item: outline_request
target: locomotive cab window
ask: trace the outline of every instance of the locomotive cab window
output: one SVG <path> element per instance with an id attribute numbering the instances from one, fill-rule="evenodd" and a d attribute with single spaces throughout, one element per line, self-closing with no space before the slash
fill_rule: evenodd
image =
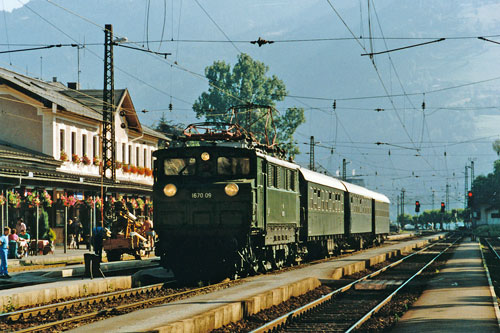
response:
<path id="1" fill-rule="evenodd" d="M 232 157 L 218 157 L 217 162 L 217 173 L 220 175 L 248 175 L 250 172 L 250 158 Z"/>
<path id="2" fill-rule="evenodd" d="M 164 161 L 164 171 L 165 175 L 169 176 L 178 175 L 194 175 L 196 171 L 196 158 L 166 158 Z"/>

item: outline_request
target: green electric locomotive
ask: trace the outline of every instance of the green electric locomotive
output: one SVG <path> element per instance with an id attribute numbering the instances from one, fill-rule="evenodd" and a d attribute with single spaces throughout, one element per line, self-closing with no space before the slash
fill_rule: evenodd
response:
<path id="1" fill-rule="evenodd" d="M 172 269 L 177 279 L 191 281 L 219 279 L 262 272 L 295 263 L 303 259 L 321 257 L 333 254 L 348 246 L 360 247 L 367 242 L 381 241 L 389 229 L 388 210 L 389 202 L 385 196 L 300 167 L 296 164 L 279 157 L 281 152 L 258 144 L 236 126 L 216 124 L 215 129 L 204 128 L 205 133 L 185 136 L 178 146 L 155 152 L 154 181 L 154 220 L 159 239 L 156 249 L 163 266 Z"/>

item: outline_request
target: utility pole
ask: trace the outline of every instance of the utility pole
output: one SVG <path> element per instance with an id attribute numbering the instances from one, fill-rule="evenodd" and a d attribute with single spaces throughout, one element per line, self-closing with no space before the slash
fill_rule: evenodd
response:
<path id="1" fill-rule="evenodd" d="M 104 58 L 104 78 L 103 101 L 103 120 L 102 143 L 102 178 L 106 178 L 110 180 L 114 183 L 116 179 L 115 160 L 115 144 L 114 107 L 114 76 L 113 53 L 113 32 L 111 24 L 105 24 L 105 31 Z"/>
<path id="2" fill-rule="evenodd" d="M 432 210 L 434 210 L 435 195 L 435 190 L 432 190 Z"/>
<path id="3" fill-rule="evenodd" d="M 315 148 L 315 141 L 314 136 L 311 136 L 310 139 L 310 156 L 309 169 L 313 171 L 315 171 L 315 158 L 314 154 Z"/>
<path id="4" fill-rule="evenodd" d="M 403 222 L 404 224 L 404 207 L 405 203 L 404 198 L 405 194 L 405 190 L 403 187 L 401 190 L 401 213 Z"/>
<path id="5" fill-rule="evenodd" d="M 465 168 L 465 174 L 464 189 L 464 193 L 465 197 L 464 202 L 464 209 L 468 208 L 467 207 L 468 193 L 469 188 L 468 185 L 468 170 L 469 166 L 466 165 Z"/>
<path id="6" fill-rule="evenodd" d="M 471 189 L 472 191 L 472 187 L 474 179 L 474 160 L 471 161 L 471 167 L 470 165 L 471 171 Z"/>
<path id="7" fill-rule="evenodd" d="M 396 221 L 398 224 L 398 219 L 400 215 L 400 197 L 401 196 L 397 195 L 397 216 Z"/>
<path id="8" fill-rule="evenodd" d="M 449 207 L 449 188 L 450 186 L 447 182 L 446 187 L 446 208 L 447 210 L 451 209 Z"/>

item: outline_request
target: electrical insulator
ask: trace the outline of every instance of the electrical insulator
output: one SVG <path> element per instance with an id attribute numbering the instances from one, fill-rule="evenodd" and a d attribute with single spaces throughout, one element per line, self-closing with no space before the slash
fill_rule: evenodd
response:
<path id="1" fill-rule="evenodd" d="M 173 107 L 172 103 L 169 103 L 169 111 L 172 111 Z"/>

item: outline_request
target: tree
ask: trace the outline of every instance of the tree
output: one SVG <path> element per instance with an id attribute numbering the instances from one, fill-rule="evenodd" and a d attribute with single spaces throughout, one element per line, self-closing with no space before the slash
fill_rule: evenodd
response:
<path id="1" fill-rule="evenodd" d="M 500 139 L 495 140 L 492 144 L 492 146 L 493 150 L 498 154 L 496 155 L 500 155 Z"/>
<path id="2" fill-rule="evenodd" d="M 288 108 L 284 114 L 278 115 L 275 108 L 275 102 L 284 100 L 287 93 L 285 84 L 274 75 L 270 77 L 266 75 L 269 69 L 264 63 L 254 60 L 248 54 L 239 54 L 237 63 L 232 67 L 223 61 L 216 61 L 205 69 L 205 74 L 209 81 L 209 87 L 208 92 L 203 92 L 192 106 L 197 118 L 205 117 L 206 121 L 230 122 L 232 114 L 230 108 L 234 106 L 253 105 L 263 105 L 272 107 L 274 123 L 277 130 L 276 142 L 292 156 L 298 153 L 298 148 L 293 138 L 293 134 L 299 125 L 305 122 L 304 109 L 294 107 Z M 256 135 L 257 139 L 263 141 L 265 129 L 270 129 L 267 116 L 268 108 L 255 108 L 251 113 L 245 112 L 237 113 L 237 122 Z"/>
<path id="3" fill-rule="evenodd" d="M 158 124 L 154 127 L 155 130 L 166 135 L 167 137 L 171 137 L 173 136 L 182 134 L 183 130 L 186 126 L 182 124 L 173 124 L 172 120 L 167 120 L 165 114 L 166 113 L 163 113 L 160 119 Z M 165 140 L 160 140 L 159 147 L 160 148 L 165 148 L 166 144 Z"/>

